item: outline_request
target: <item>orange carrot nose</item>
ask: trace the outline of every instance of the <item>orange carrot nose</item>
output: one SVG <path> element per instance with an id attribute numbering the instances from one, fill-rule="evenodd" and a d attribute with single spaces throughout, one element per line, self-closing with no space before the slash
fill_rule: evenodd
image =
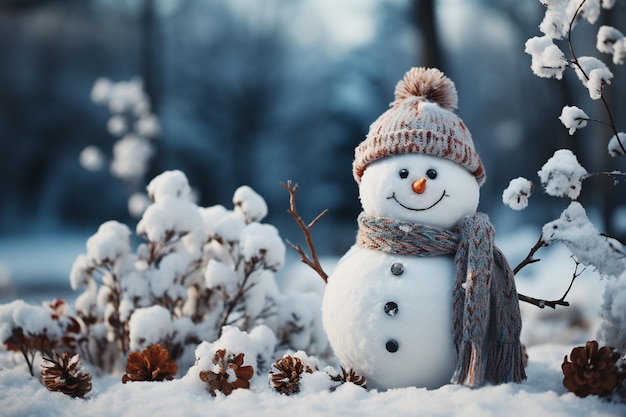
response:
<path id="1" fill-rule="evenodd" d="M 413 191 L 419 194 L 421 194 L 425 191 L 426 187 L 426 178 L 422 178 L 418 180 L 417 180 L 412 183 L 412 187 Z"/>

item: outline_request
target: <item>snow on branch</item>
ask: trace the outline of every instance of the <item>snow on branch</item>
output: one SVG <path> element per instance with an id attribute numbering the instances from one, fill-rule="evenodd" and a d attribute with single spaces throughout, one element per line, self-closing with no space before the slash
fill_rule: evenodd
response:
<path id="1" fill-rule="evenodd" d="M 240 186 L 235 192 L 233 196 L 233 203 L 235 207 L 235 211 L 240 212 L 246 220 L 247 223 L 262 221 L 266 216 L 268 212 L 268 208 L 264 199 L 251 188 L 248 186 Z"/>
<path id="2" fill-rule="evenodd" d="M 557 241 L 564 243 L 580 263 L 589 266 L 593 266 L 601 276 L 610 277 L 616 277 L 623 273 L 626 268 L 626 254 L 621 242 L 600 233 L 590 221 L 583 206 L 577 202 L 572 202 L 562 213 L 560 218 L 544 225 L 542 231 L 542 240 L 548 244 Z"/>
<path id="3" fill-rule="evenodd" d="M 575 155 L 570 150 L 564 149 L 560 149 L 555 152 L 553 156 L 546 162 L 538 173 L 538 174 L 547 194 L 557 197 L 567 197 L 573 200 L 578 197 L 582 188 L 581 182 L 587 173 L 586 169 L 580 165 Z"/>
<path id="4" fill-rule="evenodd" d="M 608 151 L 611 156 L 616 157 L 626 157 L 626 151 L 623 146 L 624 143 L 626 143 L 626 133 L 622 132 L 618 132 L 617 136 L 615 135 L 610 138 L 608 145 Z"/>
<path id="5" fill-rule="evenodd" d="M 596 24 L 602 9 L 610 9 L 614 6 L 615 0 L 541 0 L 542 4 L 547 8 L 539 29 L 545 35 L 529 38 L 525 45 L 525 52 L 532 56 L 531 69 L 537 77 L 562 79 L 566 68 L 572 68 L 580 81 L 587 90 L 592 100 L 600 100 L 605 108 L 608 121 L 591 119 L 576 106 L 566 106 L 563 110 L 560 119 L 571 135 L 590 121 L 599 122 L 612 128 L 614 140 L 609 149 L 611 156 L 626 155 L 626 148 L 619 135 L 611 109 L 603 94 L 603 90 L 612 83 L 613 73 L 601 60 L 591 56 L 577 57 L 572 40 L 572 33 L 580 18 L 584 18 L 591 24 Z M 596 37 L 596 47 L 599 52 L 613 55 L 613 63 L 617 65 L 626 63 L 626 37 L 617 29 L 607 25 L 599 27 Z M 568 59 L 554 41 L 565 40 L 570 55 Z M 617 147 L 620 152 L 613 152 Z"/>
<path id="6" fill-rule="evenodd" d="M 164 172 L 151 180 L 147 186 L 147 192 L 150 199 L 155 202 L 159 201 L 168 197 L 177 198 L 188 201 L 193 201 L 193 197 L 191 188 L 185 175 L 181 170 L 172 170 Z"/>
<path id="7" fill-rule="evenodd" d="M 613 7 L 615 0 L 540 0 L 542 4 L 547 8 L 543 19 L 539 27 L 542 33 L 554 39 L 562 39 L 567 38 L 569 32 L 576 24 L 579 18 L 583 18 L 591 24 L 595 24 L 599 17 L 602 9 L 609 9 Z"/>
<path id="8" fill-rule="evenodd" d="M 569 129 L 569 135 L 573 135 L 574 132 L 578 129 L 584 128 L 587 124 L 587 122 L 590 118 L 584 111 L 579 108 L 575 106 L 564 106 L 560 115 L 559 119 L 565 127 Z"/>
<path id="9" fill-rule="evenodd" d="M 555 45 L 550 37 L 546 36 L 540 37 L 533 37 L 526 42 L 525 49 L 525 53 L 532 56 L 531 67 L 533 73 L 539 77 L 546 78 L 551 78 L 562 79 L 564 71 L 567 65 L 564 53 Z"/>
<path id="10" fill-rule="evenodd" d="M 612 60 L 615 65 L 623 65 L 626 61 L 626 39 L 622 33 L 614 27 L 603 25 L 598 29 L 596 47 L 599 52 L 613 55 Z"/>
<path id="11" fill-rule="evenodd" d="M 504 191 L 502 197 L 503 203 L 514 210 L 522 210 L 528 206 L 528 199 L 532 192 L 533 186 L 532 182 L 523 177 L 519 177 L 511 180 L 508 187 Z"/>
<path id="12" fill-rule="evenodd" d="M 613 74 L 605 64 L 597 58 L 588 56 L 585 56 L 577 58 L 574 68 L 577 75 L 582 84 L 588 89 L 590 98 L 594 100 L 599 100 L 602 96 L 602 91 L 605 86 L 610 85 L 613 77 Z"/>
<path id="13" fill-rule="evenodd" d="M 241 252 L 246 262 L 252 262 L 259 261 L 263 263 L 264 267 L 273 271 L 278 271 L 284 265 L 285 259 L 285 247 L 277 229 L 273 225 L 255 223 L 251 223 L 241 233 L 240 238 Z"/>

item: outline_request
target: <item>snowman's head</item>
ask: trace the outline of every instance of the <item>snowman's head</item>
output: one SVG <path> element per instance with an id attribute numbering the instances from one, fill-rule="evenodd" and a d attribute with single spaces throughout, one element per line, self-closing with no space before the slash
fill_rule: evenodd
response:
<path id="1" fill-rule="evenodd" d="M 411 68 L 396 86 L 395 99 L 388 110 L 372 123 L 365 140 L 356 147 L 352 174 L 359 185 L 364 209 L 371 214 L 391 215 L 409 220 L 446 226 L 456 223 L 462 215 L 475 213 L 478 200 L 478 187 L 484 183 L 486 178 L 484 167 L 474 145 L 471 134 L 459 116 L 454 113 L 458 102 L 457 92 L 453 82 L 440 71 L 432 68 Z"/>
<path id="2" fill-rule="evenodd" d="M 449 229 L 453 228 L 462 217 L 475 213 L 479 202 L 479 184 L 475 176 L 462 166 L 450 160 L 426 154 L 412 153 L 386 157 L 371 163 L 363 173 L 359 187 L 360 200 L 365 213 L 372 216 L 382 216 Z"/>

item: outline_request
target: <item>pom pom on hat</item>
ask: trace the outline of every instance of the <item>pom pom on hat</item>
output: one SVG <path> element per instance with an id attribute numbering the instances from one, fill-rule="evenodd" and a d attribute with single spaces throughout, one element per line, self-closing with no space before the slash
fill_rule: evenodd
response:
<path id="1" fill-rule="evenodd" d="M 395 90 L 395 100 L 390 104 L 390 108 L 371 124 L 369 131 L 364 141 L 356 147 L 353 165 L 353 176 L 359 184 L 363 173 L 369 164 L 377 160 L 393 155 L 409 153 L 422 153 L 452 160 L 467 169 L 476 179 L 479 185 L 483 184 L 486 178 L 484 167 L 479 156 L 475 151 L 471 135 L 464 123 L 454 112 L 459 101 L 455 84 L 439 70 L 432 68 L 411 68 L 397 84 Z"/>
<path id="2" fill-rule="evenodd" d="M 458 95 L 454 83 L 439 70 L 434 68 L 425 68 L 421 67 L 411 69 L 407 72 L 402 80 L 398 82 L 395 88 L 395 101 L 391 103 L 391 107 L 411 97 L 417 97 L 437 104 L 441 107 L 448 110 L 453 111 L 457 108 L 458 102 Z"/>

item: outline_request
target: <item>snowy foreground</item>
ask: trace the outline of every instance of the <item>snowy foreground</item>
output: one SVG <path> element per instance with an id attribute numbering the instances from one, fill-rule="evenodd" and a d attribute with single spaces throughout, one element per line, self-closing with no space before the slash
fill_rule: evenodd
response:
<path id="1" fill-rule="evenodd" d="M 394 389 L 386 392 L 368 391 L 351 384 L 344 384 L 334 392 L 328 392 L 319 372 L 302 379 L 302 390 L 298 395 L 286 396 L 269 389 L 267 375 L 255 376 L 250 390 L 235 390 L 232 395 L 213 398 L 192 378 L 185 377 L 186 370 L 181 370 L 177 380 L 162 382 L 134 382 L 122 384 L 121 375 L 93 376 L 93 389 L 85 399 L 73 399 L 58 392 L 49 392 L 37 379 L 30 376 L 23 359 L 0 349 L 0 416 L 168 416 L 321 416 L 344 415 L 373 416 L 551 416 L 626 416 L 626 404 L 611 403 L 596 397 L 580 398 L 566 391 L 562 384 L 561 362 L 574 346 L 584 345 L 585 341 L 596 338 L 595 333 L 600 323 L 598 315 L 605 282 L 591 271 L 587 271 L 576 281 L 568 299 L 573 306 L 557 310 L 542 310 L 523 304 L 524 328 L 522 339 L 528 345 L 529 363 L 527 370 L 528 380 L 523 383 L 484 387 L 477 389 L 448 385 L 436 390 L 410 388 Z M 557 246 L 537 255 L 543 260 L 518 275 L 518 289 L 525 294 L 545 298 L 559 298 L 569 282 L 574 267 L 567 251 Z M 520 242 L 532 242 L 534 236 L 521 234 L 497 242 L 513 264 L 525 256 L 529 246 Z M 307 274 L 298 264 L 285 267 L 285 275 L 293 276 L 294 271 Z M 311 286 L 315 287 L 319 279 L 310 274 Z"/>
<path id="2" fill-rule="evenodd" d="M 294 396 L 286 396 L 270 391 L 263 378 L 257 378 L 251 390 L 236 390 L 228 397 L 213 398 L 204 390 L 196 385 L 192 386 L 180 379 L 167 382 L 138 383 L 122 384 L 119 377 L 94 379 L 94 389 L 86 400 L 73 399 L 62 394 L 49 392 L 22 367 L 0 371 L 0 408 L 3 416 L 112 416 L 116 415 L 135 416 L 226 416 L 323 416 L 338 415 L 381 416 L 522 416 L 543 415 L 552 417 L 567 416 L 626 416 L 626 405 L 612 404 L 594 397 L 582 399 L 566 392 L 561 383 L 560 365 L 564 351 L 569 351 L 569 346 L 548 344 L 529 348 L 531 359 L 527 371 L 530 378 L 521 385 L 512 384 L 474 389 L 449 385 L 433 391 L 414 388 L 395 389 L 385 392 L 367 391 L 355 385 L 345 384 L 332 393 L 318 390 L 314 381 L 304 381 L 302 393 Z"/>

